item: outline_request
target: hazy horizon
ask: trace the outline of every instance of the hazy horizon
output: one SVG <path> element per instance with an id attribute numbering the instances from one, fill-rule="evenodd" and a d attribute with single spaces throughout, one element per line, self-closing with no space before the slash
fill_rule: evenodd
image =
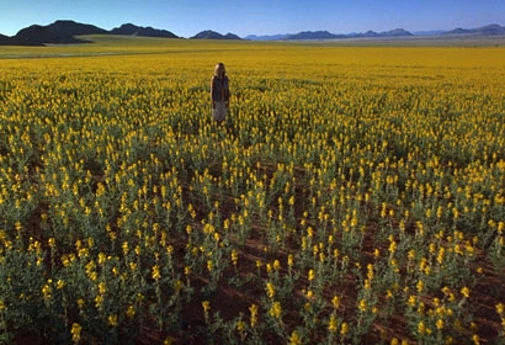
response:
<path id="1" fill-rule="evenodd" d="M 230 32 L 243 37 L 250 35 L 271 35 L 323 30 L 338 34 L 342 34 L 372 30 L 378 32 L 402 28 L 411 32 L 442 30 L 451 30 L 457 27 L 468 28 L 476 28 L 491 24 L 505 25 L 505 1 L 492 0 L 474 1 L 467 0 L 385 1 L 380 3 L 370 0 L 346 0 L 340 1 L 316 0 L 312 1 L 288 0 L 271 1 L 259 0 L 254 2 L 224 0 L 216 2 L 198 0 L 190 2 L 153 0 L 140 1 L 130 0 L 89 1 L 75 0 L 48 0 L 43 3 L 37 0 L 20 0 L 2 5 L 3 19 L 0 23 L 0 33 L 11 37 L 23 28 L 34 24 L 47 25 L 57 20 L 72 20 L 83 23 L 95 25 L 108 30 L 126 23 L 168 30 L 181 37 L 190 37 L 203 30 L 213 30 L 224 34 Z"/>

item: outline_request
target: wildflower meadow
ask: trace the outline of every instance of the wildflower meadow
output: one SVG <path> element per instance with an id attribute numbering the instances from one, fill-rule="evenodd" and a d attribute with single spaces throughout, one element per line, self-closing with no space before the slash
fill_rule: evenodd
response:
<path id="1" fill-rule="evenodd" d="M 0 56 L 0 344 L 25 344 L 33 338 L 40 344 L 497 344 L 505 341 L 505 53 L 504 47 L 346 47 L 331 44 L 231 42 L 132 39 L 131 47 L 109 42 L 71 47 L 16 48 Z M 223 61 L 227 68 L 232 96 L 226 122 L 218 127 L 211 118 L 210 81 L 215 63 Z"/>

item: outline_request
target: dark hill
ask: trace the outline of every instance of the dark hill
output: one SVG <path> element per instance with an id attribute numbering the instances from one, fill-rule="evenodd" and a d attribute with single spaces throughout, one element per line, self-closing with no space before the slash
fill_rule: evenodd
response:
<path id="1" fill-rule="evenodd" d="M 157 29 L 150 27 L 145 27 L 137 26 L 132 23 L 122 24 L 119 28 L 115 28 L 110 31 L 111 34 L 118 35 L 126 35 L 148 37 L 171 38 L 180 38 L 174 34 L 170 31 Z"/>
<path id="2" fill-rule="evenodd" d="M 348 35 L 338 34 L 334 34 L 327 31 L 306 31 L 295 34 L 288 35 L 285 39 L 290 40 L 319 40 L 334 39 L 357 38 L 379 38 L 396 37 L 400 37 L 413 36 L 412 33 L 400 28 L 401 29 L 397 29 L 385 32 L 378 33 L 373 31 L 368 31 L 364 33 L 356 33 Z"/>
<path id="3" fill-rule="evenodd" d="M 343 35 L 339 35 L 333 34 L 327 31 L 304 31 L 299 33 L 290 35 L 286 38 L 289 40 L 313 40 L 342 38 L 346 37 Z"/>
<path id="4" fill-rule="evenodd" d="M 378 35 L 381 37 L 400 37 L 413 36 L 413 34 L 408 31 L 403 29 L 404 28 L 397 28 L 399 29 L 389 30 L 391 31 L 382 32 Z"/>
<path id="5" fill-rule="evenodd" d="M 401 28 L 397 29 L 396 29 L 379 33 L 371 30 L 364 33 L 357 33 L 349 35 L 346 37 L 359 38 L 383 38 L 400 37 L 404 37 L 413 36 L 413 34 Z"/>
<path id="6" fill-rule="evenodd" d="M 206 30 L 201 32 L 190 38 L 193 39 L 207 39 L 228 40 L 234 40 L 241 39 L 240 37 L 234 34 L 230 33 L 223 35 L 217 32 L 210 30 Z"/>
<path id="7" fill-rule="evenodd" d="M 240 40 L 243 39 L 238 36 L 238 35 L 231 33 L 227 33 L 224 37 L 226 38 L 224 39 L 233 40 Z"/>
<path id="8" fill-rule="evenodd" d="M 361 33 L 356 35 L 356 36 L 363 37 L 379 37 L 379 34 L 377 32 L 370 30 L 366 32 L 361 34 Z"/>
<path id="9" fill-rule="evenodd" d="M 470 29 L 457 28 L 453 30 L 445 32 L 444 35 L 453 35 L 458 36 L 462 35 L 471 36 L 496 36 L 505 35 L 505 28 L 497 24 L 490 25 L 478 28 Z"/>
<path id="10" fill-rule="evenodd" d="M 505 27 L 503 27 L 497 24 L 493 24 L 491 25 L 485 26 L 478 29 L 478 32 L 483 35 L 493 36 L 496 35 L 505 35 Z"/>
<path id="11" fill-rule="evenodd" d="M 68 20 L 59 20 L 47 26 L 35 25 L 20 30 L 12 39 L 21 44 L 28 44 L 32 45 L 48 43 L 66 44 L 69 43 L 82 43 L 88 41 L 77 39 L 73 36 L 80 35 L 103 34 L 109 33 L 105 30 L 89 24 L 83 24 Z"/>
<path id="12" fill-rule="evenodd" d="M 11 44 L 13 43 L 11 38 L 7 36 L 0 34 L 0 45 L 6 45 Z"/>

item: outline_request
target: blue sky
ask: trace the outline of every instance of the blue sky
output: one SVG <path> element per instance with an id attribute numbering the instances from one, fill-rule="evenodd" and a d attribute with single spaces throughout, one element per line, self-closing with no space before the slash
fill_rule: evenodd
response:
<path id="1" fill-rule="evenodd" d="M 251 34 L 269 34 L 292 33 L 309 30 L 327 30 L 333 33 L 363 32 L 368 30 L 385 31 L 401 27 L 410 31 L 437 30 L 448 30 L 456 27 L 473 28 L 493 23 L 505 25 L 505 0 L 347 0 L 209 0 L 205 1 L 165 0 L 0 0 L 0 33 L 11 36 L 22 28 L 34 24 L 48 25 L 58 19 L 71 19 L 79 22 L 93 24 L 108 30 L 128 22 L 143 26 L 150 26 L 171 31 L 179 36 L 190 37 L 203 30 L 210 29 L 223 33 L 232 32 L 242 37 Z"/>

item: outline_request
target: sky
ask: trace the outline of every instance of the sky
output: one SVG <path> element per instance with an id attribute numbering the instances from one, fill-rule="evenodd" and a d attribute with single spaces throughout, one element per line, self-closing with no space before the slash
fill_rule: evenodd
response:
<path id="1" fill-rule="evenodd" d="M 108 30 L 126 23 L 168 30 L 181 37 L 191 37 L 201 31 L 210 29 L 224 34 L 231 32 L 243 37 L 251 34 L 264 35 L 295 33 L 306 31 L 326 30 L 336 34 L 342 34 L 372 30 L 378 32 L 401 28 L 413 32 L 435 30 L 451 30 L 457 27 L 475 28 L 494 23 L 505 26 L 505 0 L 310 0 L 196 0 L 192 1 L 180 0 L 0 0 L 0 33 L 9 36 L 15 35 L 19 30 L 32 24 L 47 25 L 59 19 L 68 19 L 83 23 L 92 24 Z"/>

